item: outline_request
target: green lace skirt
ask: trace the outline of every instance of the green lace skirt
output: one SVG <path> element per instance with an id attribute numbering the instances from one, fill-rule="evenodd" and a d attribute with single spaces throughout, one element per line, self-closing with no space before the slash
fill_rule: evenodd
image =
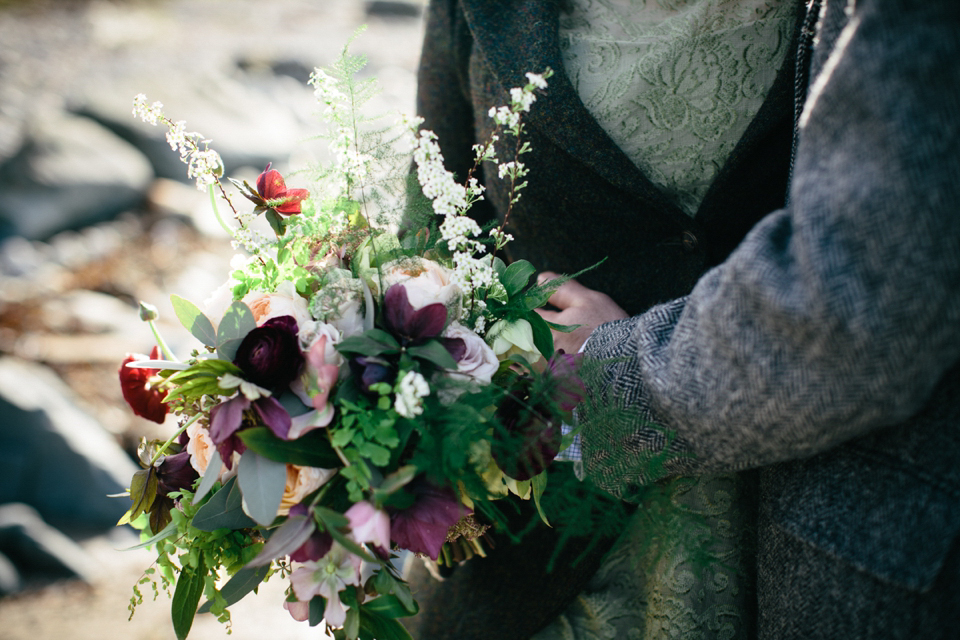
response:
<path id="1" fill-rule="evenodd" d="M 602 640 L 689 639 L 714 638 L 726 640 L 752 637 L 754 625 L 755 485 L 752 473 L 692 478 L 679 478 L 650 487 L 648 496 L 631 520 L 628 527 L 584 590 L 556 620 L 534 636 L 534 640 Z"/>

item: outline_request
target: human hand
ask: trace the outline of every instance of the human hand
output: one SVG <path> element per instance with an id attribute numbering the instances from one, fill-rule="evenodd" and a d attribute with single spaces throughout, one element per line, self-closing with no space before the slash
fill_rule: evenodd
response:
<path id="1" fill-rule="evenodd" d="M 565 325 L 583 325 L 569 333 L 552 331 L 555 347 L 571 354 L 577 353 L 596 327 L 606 322 L 627 318 L 628 314 L 613 301 L 609 296 L 586 287 L 575 280 L 569 280 L 559 287 L 547 302 L 560 310 L 555 312 L 538 308 L 537 312 L 548 322 Z M 544 272 L 537 277 L 540 284 L 558 277 L 556 273 Z"/>

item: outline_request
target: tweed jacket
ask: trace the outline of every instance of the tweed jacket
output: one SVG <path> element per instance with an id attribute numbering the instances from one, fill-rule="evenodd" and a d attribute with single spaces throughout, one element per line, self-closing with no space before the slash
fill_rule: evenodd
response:
<path id="1" fill-rule="evenodd" d="M 763 637 L 906 637 L 944 627 L 913 594 L 941 593 L 959 569 L 955 545 L 960 521 L 960 238 L 960 66 L 960 6 L 953 0 L 815 0 L 801 10 L 796 46 L 756 117 L 692 219 L 680 212 L 630 163 L 590 117 L 561 71 L 529 116 L 531 182 L 509 222 L 517 232 L 512 257 L 525 257 L 542 269 L 571 273 L 607 259 L 580 279 L 611 296 L 634 317 L 597 328 L 585 347 L 588 356 L 605 364 L 588 383 L 590 397 L 580 411 L 586 475 L 625 501 L 639 496 L 642 485 L 672 474 L 761 469 L 759 631 Z M 454 172 L 464 176 L 472 160 L 470 146 L 490 133 L 487 107 L 505 102 L 508 87 L 522 85 L 524 71 L 561 70 L 555 3 L 547 0 L 442 0 L 431 3 L 420 75 L 419 106 Z M 505 193 L 488 180 L 489 216 L 505 211 Z M 893 594 L 884 606 L 862 597 L 869 585 L 873 592 Z M 924 619 L 897 626 L 908 608 Z"/>

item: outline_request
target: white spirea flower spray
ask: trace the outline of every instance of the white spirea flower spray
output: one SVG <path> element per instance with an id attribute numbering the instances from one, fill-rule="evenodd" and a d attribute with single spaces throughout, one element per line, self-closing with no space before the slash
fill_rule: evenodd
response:
<path id="1" fill-rule="evenodd" d="M 463 305 L 462 320 L 474 313 L 476 318 L 474 329 L 482 332 L 486 321 L 483 315 L 484 305 L 474 294 L 478 290 L 492 285 L 497 281 L 493 266 L 493 258 L 514 236 L 504 231 L 514 204 L 519 200 L 520 192 L 527 183 L 523 180 L 529 171 L 518 158 L 531 150 L 530 144 L 521 140 L 524 127 L 523 118 L 536 100 L 536 91 L 545 89 L 552 70 L 548 69 L 542 74 L 527 73 L 528 84 L 510 89 L 510 106 L 491 107 L 488 114 L 498 126 L 488 143 L 474 146 L 475 161 L 464 183 L 458 182 L 452 173 L 444 167 L 444 160 L 435 134 L 427 130 L 420 130 L 413 155 L 417 166 L 417 175 L 424 195 L 433 202 L 434 212 L 445 217 L 438 230 L 453 255 L 454 271 L 453 280 L 461 287 L 467 299 L 473 300 L 473 306 Z M 493 247 L 491 254 L 485 257 L 487 245 L 479 239 L 482 234 L 480 226 L 466 214 L 472 205 L 483 198 L 484 187 L 473 174 L 482 162 L 490 162 L 497 166 L 499 179 L 510 181 L 510 201 L 503 223 L 489 232 Z M 497 157 L 494 144 L 499 141 L 501 131 L 513 136 L 516 142 L 513 161 L 501 163 Z"/>

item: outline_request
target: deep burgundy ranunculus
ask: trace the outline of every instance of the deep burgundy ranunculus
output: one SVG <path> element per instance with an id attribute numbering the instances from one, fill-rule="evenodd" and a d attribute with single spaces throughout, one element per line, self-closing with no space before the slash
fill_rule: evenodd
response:
<path id="1" fill-rule="evenodd" d="M 559 452 L 562 441 L 562 432 L 558 421 L 548 419 L 540 407 L 529 405 L 529 399 L 526 388 L 522 387 L 505 395 L 497 409 L 496 416 L 502 428 L 496 430 L 492 450 L 492 455 L 500 468 L 506 475 L 520 481 L 526 480 L 541 473 L 555 458 Z"/>
<path id="2" fill-rule="evenodd" d="M 395 284 L 388 289 L 384 297 L 384 318 L 386 326 L 391 333 L 399 337 L 404 345 L 439 336 L 445 326 L 448 312 L 445 306 L 439 302 L 416 309 L 409 303 L 408 295 L 403 284 Z"/>
<path id="3" fill-rule="evenodd" d="M 157 468 L 158 484 L 161 494 L 165 495 L 173 491 L 191 488 L 199 475 L 190 463 L 189 453 L 184 450 L 177 454 L 165 456 Z"/>
<path id="4" fill-rule="evenodd" d="M 156 360 L 160 358 L 159 348 L 154 347 L 149 357 L 141 354 L 128 354 L 122 363 L 118 372 L 123 396 L 135 414 L 157 423 L 163 423 L 168 410 L 167 405 L 163 402 L 166 392 L 151 386 L 148 381 L 158 373 L 159 369 L 134 368 L 126 366 L 130 362 L 145 360 Z"/>
<path id="5" fill-rule="evenodd" d="M 441 489 L 420 478 L 410 483 L 406 489 L 414 495 L 415 501 L 409 508 L 401 510 L 390 510 L 390 537 L 401 549 L 405 549 L 418 553 L 423 553 L 436 560 L 446 539 L 449 528 L 473 511 L 461 504 L 456 495 L 451 489 Z"/>
<path id="6" fill-rule="evenodd" d="M 286 216 L 301 213 L 301 202 L 310 196 L 306 189 L 288 189 L 282 176 L 279 171 L 270 169 L 272 164 L 268 164 L 264 171 L 258 177 L 256 183 L 257 191 L 263 202 L 257 205 L 272 210 L 281 215 Z"/>
<path id="7" fill-rule="evenodd" d="M 240 344 L 233 362 L 243 371 L 245 379 L 257 385 L 271 390 L 285 387 L 298 377 L 304 362 L 304 356 L 300 350 L 297 336 L 298 330 L 296 320 L 291 316 L 279 316 L 250 331 Z"/>

